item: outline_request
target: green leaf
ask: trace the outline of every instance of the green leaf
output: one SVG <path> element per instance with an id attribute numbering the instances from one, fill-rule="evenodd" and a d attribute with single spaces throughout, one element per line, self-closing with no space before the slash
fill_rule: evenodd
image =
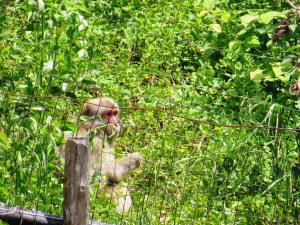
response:
<path id="1" fill-rule="evenodd" d="M 58 38 L 58 43 L 61 44 L 67 42 L 69 39 L 66 33 L 62 35 Z"/>
<path id="2" fill-rule="evenodd" d="M 7 145 L 9 145 L 9 142 L 7 137 L 6 134 L 1 131 L 0 132 L 0 137 L 1 141 L 2 141 Z"/>
<path id="3" fill-rule="evenodd" d="M 69 83 L 62 83 L 62 89 L 65 93 L 68 87 Z"/>
<path id="4" fill-rule="evenodd" d="M 196 16 L 192 13 L 189 13 L 188 15 L 191 20 L 193 20 L 195 17 Z"/>
<path id="5" fill-rule="evenodd" d="M 72 123 L 68 121 L 66 121 L 61 124 L 60 125 L 60 129 L 63 131 L 72 131 L 76 130 L 77 127 L 76 124 Z"/>
<path id="6" fill-rule="evenodd" d="M 234 40 L 230 42 L 229 45 L 229 50 L 232 51 L 242 51 L 242 46 L 243 42 L 239 40 Z"/>
<path id="7" fill-rule="evenodd" d="M 3 151 L 8 151 L 9 149 L 8 150 L 7 146 L 0 142 L 0 152 Z"/>
<path id="8" fill-rule="evenodd" d="M 48 25 L 52 28 L 54 24 L 54 21 L 52 20 L 47 20 Z"/>
<path id="9" fill-rule="evenodd" d="M 258 68 L 253 68 L 255 69 L 252 69 L 250 73 L 250 77 L 254 82 L 258 83 L 262 80 L 264 76 L 263 73 L 265 71 Z"/>
<path id="10" fill-rule="evenodd" d="M 50 59 L 49 61 L 44 64 L 44 70 L 47 71 L 52 70 L 54 67 L 54 63 L 53 59 Z"/>
<path id="11" fill-rule="evenodd" d="M 262 23 L 267 24 L 268 24 L 272 21 L 274 17 L 279 17 L 277 16 L 285 17 L 285 15 L 279 12 L 275 11 L 271 11 L 260 15 L 259 17 Z"/>
<path id="12" fill-rule="evenodd" d="M 299 25 L 294 24 L 290 24 L 289 27 L 294 33 L 295 31 L 298 26 Z"/>
<path id="13" fill-rule="evenodd" d="M 17 162 L 18 162 L 20 169 L 19 167 L 20 177 L 21 181 L 22 180 L 23 174 L 23 170 L 22 172 L 23 166 L 23 164 L 22 155 L 20 151 L 18 151 L 17 154 Z"/>
<path id="14" fill-rule="evenodd" d="M 215 1 L 213 0 L 204 0 L 203 3 L 203 8 L 207 10 L 211 10 L 214 9 L 215 5 Z"/>
<path id="15" fill-rule="evenodd" d="M 296 108 L 300 109 L 300 100 L 299 98 L 296 102 Z M 300 124 L 297 124 L 295 125 L 299 126 Z M 298 122 L 299 123 L 300 121 Z"/>
<path id="16" fill-rule="evenodd" d="M 8 139 L 6 135 L 6 134 L 1 131 L 0 132 L 0 151 L 4 151 L 2 150 L 6 151 L 9 150 L 10 146 L 9 140 Z"/>
<path id="17" fill-rule="evenodd" d="M 44 9 L 44 1 L 42 0 L 38 0 L 38 7 L 39 11 L 45 10 Z"/>
<path id="18" fill-rule="evenodd" d="M 275 185 L 282 180 L 283 180 L 289 176 L 291 175 L 289 174 L 287 174 L 282 177 L 278 179 L 268 186 L 267 189 L 260 195 L 263 195 L 268 191 Z"/>
<path id="19" fill-rule="evenodd" d="M 245 47 L 246 51 L 250 50 L 250 48 L 256 47 L 260 46 L 260 44 L 259 40 L 257 36 L 251 36 L 246 38 Z"/>
<path id="20" fill-rule="evenodd" d="M 0 24 L 2 24 L 5 20 L 6 22 L 6 17 L 5 13 L 1 14 L 0 15 Z M 5 31 L 6 32 L 2 32 L 0 35 L 0 37 L 3 36 L 4 36 L 8 34 L 12 32 L 10 31 Z"/>
<path id="21" fill-rule="evenodd" d="M 64 55 L 66 54 L 62 53 L 57 56 L 57 60 L 60 60 L 64 58 L 66 56 Z"/>
<path id="22" fill-rule="evenodd" d="M 35 6 L 37 4 L 35 0 L 29 0 L 28 3 L 30 5 Z"/>
<path id="23" fill-rule="evenodd" d="M 1 194 L 8 195 L 9 195 L 9 194 L 8 190 L 4 187 L 1 186 L 0 189 Z"/>
<path id="24" fill-rule="evenodd" d="M 0 75 L 0 85 L 9 87 L 14 88 L 14 84 L 11 78 L 9 77 L 5 77 Z"/>
<path id="25" fill-rule="evenodd" d="M 300 46 L 293 46 L 284 51 L 286 52 L 286 53 L 296 49 L 299 49 L 300 47 Z"/>
<path id="26" fill-rule="evenodd" d="M 259 15 L 252 15 L 246 14 L 248 15 L 245 15 L 241 17 L 240 18 L 241 21 L 243 25 L 247 26 L 247 25 L 255 20 L 257 20 L 259 17 Z"/>
<path id="27" fill-rule="evenodd" d="M 283 68 L 279 65 L 275 66 L 272 66 L 272 69 L 275 74 L 276 77 L 277 75 L 277 77 L 281 75 L 282 74 L 282 70 L 280 69 Z"/>
<path id="28" fill-rule="evenodd" d="M 286 70 L 292 67 L 292 64 L 289 62 L 285 62 L 287 63 L 276 63 L 272 65 L 272 69 L 276 77 L 276 78 L 280 79 L 280 80 L 285 82 L 289 80 L 290 76 L 286 73 L 283 72 L 284 69 L 286 69 Z"/>
<path id="29" fill-rule="evenodd" d="M 276 80 L 276 77 L 272 69 L 268 69 L 264 71 L 263 74 L 263 79 L 267 81 L 272 81 Z"/>
<path id="30" fill-rule="evenodd" d="M 84 57 L 85 53 L 86 55 L 87 53 L 85 49 L 82 49 L 78 51 L 78 55 L 80 59 L 81 58 Z"/>
<path id="31" fill-rule="evenodd" d="M 9 51 L 11 47 L 9 46 L 10 47 L 3 48 L 1 51 L 1 55 L 3 55 L 9 52 Z"/>
<path id="32" fill-rule="evenodd" d="M 221 26 L 218 24 L 211 24 L 209 25 L 215 32 L 220 33 L 222 32 Z"/>

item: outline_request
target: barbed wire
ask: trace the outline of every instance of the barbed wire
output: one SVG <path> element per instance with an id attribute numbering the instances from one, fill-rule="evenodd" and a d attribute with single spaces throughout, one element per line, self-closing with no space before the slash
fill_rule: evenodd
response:
<path id="1" fill-rule="evenodd" d="M 250 98 L 246 96 L 237 95 L 232 93 L 229 91 L 230 92 L 225 92 L 225 95 L 233 96 L 234 97 L 246 99 L 249 101 L 255 102 L 259 103 L 272 105 L 275 104 L 283 108 L 288 109 L 294 111 L 300 112 L 300 110 L 275 103 L 263 101 L 256 99 Z M 42 70 L 35 69 L 28 67 L 17 65 L 16 68 L 26 69 L 37 72 L 43 73 L 49 76 L 50 77 L 55 77 L 58 79 L 62 80 L 63 82 L 67 82 L 77 84 L 83 84 L 83 81 L 75 81 L 69 78 L 63 78 L 57 75 L 52 74 Z M 113 92 L 124 94 L 134 97 L 140 97 L 145 99 L 158 100 L 162 100 L 160 99 L 141 95 L 137 95 L 131 94 L 125 91 L 117 91 L 113 90 Z M 173 101 L 169 101 L 170 104 L 176 105 L 180 107 L 183 109 L 182 107 L 191 109 L 197 109 L 198 106 L 192 106 L 182 103 L 178 103 Z M 223 115 L 223 116 L 235 118 L 241 120 L 247 121 L 253 123 L 253 121 L 251 121 L 243 119 L 229 115 Z M 221 113 L 214 111 L 207 110 L 203 108 L 200 109 L 202 110 L 216 114 L 221 114 Z M 109 89 L 105 87 L 101 87 L 96 85 L 95 87 L 100 89 Z M 84 84 L 88 87 L 89 85 Z M 109 74 L 112 75 L 114 74 Z M 5 93 L 0 93 L 3 94 Z"/>
<path id="2" fill-rule="evenodd" d="M 207 121 L 203 121 L 196 118 L 191 118 L 170 112 L 160 108 L 134 107 L 121 107 L 122 109 L 129 110 L 152 111 L 165 113 L 170 116 L 197 123 L 202 123 L 214 126 L 222 126 L 236 129 L 245 128 L 255 129 L 276 130 L 282 130 L 295 133 L 297 134 L 300 130 L 300 129 L 296 129 L 280 127 L 269 126 L 255 121 L 251 121 L 229 115 L 223 115 L 219 112 L 212 112 L 208 110 L 209 113 L 214 113 L 226 118 L 238 119 L 239 121 L 248 122 L 252 124 L 260 124 L 257 126 L 221 124 L 216 122 Z M 169 37 L 154 33 L 132 26 L 132 28 L 140 32 L 147 32 L 148 35 L 152 35 L 155 37 L 160 37 L 182 43 L 187 46 L 189 45 L 193 47 L 223 52 L 240 55 L 248 55 L 253 57 L 271 59 L 280 61 L 284 60 L 276 57 L 262 56 L 250 53 L 234 52 L 218 48 L 203 46 L 198 46 L 189 40 L 182 40 L 177 38 Z M 242 215 L 263 220 L 261 217 L 251 214 L 244 214 L 237 212 L 233 212 L 232 210 L 220 209 L 220 207 L 214 207 L 180 199 L 176 198 L 166 191 L 165 193 L 154 193 L 162 198 L 167 196 L 175 202 L 189 203 L 196 207 L 202 207 L 208 209 L 226 213 L 234 213 L 237 215 Z M 247 153 L 263 155 L 274 159 L 285 160 L 294 165 L 299 165 L 293 161 L 286 158 L 272 156 L 266 153 L 247 150 L 241 148 L 231 147 L 224 145 L 213 143 L 213 141 L 209 140 L 206 146 L 203 143 L 202 147 L 207 147 L 209 145 L 217 146 L 222 148 L 226 148 L 237 151 L 241 151 Z M 175 169 L 179 169 L 182 171 L 191 172 L 201 176 L 209 176 L 213 175 L 218 179 L 248 184 L 246 181 L 235 179 L 230 180 L 229 178 L 216 173 L 201 173 L 191 168 L 187 169 L 182 168 L 179 164 L 173 164 Z M 4 96 L 11 96 L 23 98 L 42 98 L 46 100 L 52 98 L 59 98 L 76 102 L 85 102 L 81 100 L 57 96 L 46 96 L 12 95 L 8 93 L 0 93 Z M 247 97 L 235 95 L 230 93 L 225 93 L 234 97 L 242 98 L 259 103 L 266 104 L 275 104 L 283 108 L 290 109 L 288 110 L 299 112 L 298 110 L 275 103 L 266 102 L 256 99 L 251 99 Z M 170 132 L 160 131 L 157 129 L 153 129 L 143 126 L 141 126 L 136 129 L 147 129 L 148 131 L 161 132 L 170 135 L 177 135 L 177 137 L 187 137 Z M 173 78 L 175 77 L 170 74 L 162 74 L 140 70 L 136 70 L 139 72 L 151 75 L 163 76 Z M 197 106 L 188 106 L 180 103 L 172 102 L 175 105 L 180 105 L 181 109 L 189 108 L 190 109 L 198 109 Z M 170 164 L 146 160 L 145 158 L 144 163 L 158 163 L 159 166 L 166 166 Z M 34 45 L 34 47 L 41 48 L 58 54 L 60 52 L 45 48 L 44 46 Z M 60 78 L 59 76 L 40 70 L 35 70 L 46 74 L 49 76 L 55 76 L 66 81 L 65 78 Z M 144 194 L 150 192 L 142 188 L 139 190 L 137 187 L 136 191 L 140 191 Z M 124 219 L 130 221 L 137 223 L 142 223 L 129 218 Z M 88 62 L 98 62 L 97 60 L 83 59 Z M 201 156 L 196 156 L 188 160 L 193 160 L 201 158 Z M 27 167 L 28 171 L 32 171 L 33 167 Z M 118 67 L 116 68 L 131 69 L 127 67 Z M 158 98 L 147 98 L 149 99 L 162 100 Z M 75 83 L 80 83 L 83 81 L 76 81 L 78 82 L 71 81 Z M 130 95 L 133 96 L 146 97 L 139 95 Z M 123 156 L 123 154 L 114 154 L 118 156 Z M 249 184 L 255 186 L 258 184 L 252 183 Z M 258 185 L 258 187 L 265 187 L 264 185 Z M 33 101 L 29 104 L 35 104 Z M 201 138 L 195 140 L 201 141 Z M 199 110 L 206 110 L 201 108 Z M 16 42 L 18 40 L 12 40 Z M 32 68 L 26 68 L 32 70 Z M 96 87 L 100 89 L 102 87 Z M 121 93 L 120 91 L 115 93 Z M 292 197 L 296 199 L 296 196 Z M 271 222 L 277 222 L 276 220 Z M 130 125 L 125 125 L 129 127 Z M 205 156 L 202 157 L 206 159 Z"/>
<path id="3" fill-rule="evenodd" d="M 263 219 L 256 215 L 252 214 L 239 213 L 237 209 L 237 211 L 229 210 L 224 209 L 226 208 L 214 207 L 215 206 L 201 204 L 186 200 L 181 200 L 183 199 L 176 198 L 171 195 L 167 195 L 169 196 L 167 197 L 175 202 L 180 202 L 186 204 L 190 204 L 194 206 L 194 207 L 203 208 L 210 210 L 215 210 L 219 212 L 224 212 L 231 213 L 248 217 L 257 218 Z M 19 198 L 25 201 L 25 199 L 31 201 L 38 201 L 44 204 L 49 204 L 59 208 L 62 208 L 60 204 L 56 204 L 56 203 L 35 198 L 26 196 L 24 200 L 24 196 L 21 195 L 11 194 L 11 197 L 18 198 Z M 110 214 L 107 212 L 101 212 L 104 214 L 110 216 L 119 217 L 129 221 L 135 221 L 127 217 L 119 216 L 114 214 Z M 149 194 L 152 192 L 146 191 L 143 189 L 138 190 L 138 188 L 131 188 L 129 189 L 134 190 L 139 193 L 144 191 L 144 194 Z M 165 194 L 157 193 L 155 195 L 166 198 L 165 197 L 167 196 Z M 293 196 L 294 199 L 299 199 L 299 197 L 297 197 Z M 126 186 L 122 186 L 126 188 L 128 187 Z M 244 206 L 245 209 L 248 206 Z M 265 219 L 264 219 L 265 221 L 270 221 Z M 137 221 L 136 222 L 140 223 L 141 222 Z M 275 222 L 277 221 L 273 221 L 271 222 Z M 219 198 L 222 199 L 222 197 Z M 118 185 L 121 186 L 123 185 Z M 97 212 L 96 210 L 95 213 Z"/>
<path id="4" fill-rule="evenodd" d="M 216 126 L 232 128 L 245 128 L 256 129 L 254 128 L 260 129 L 277 130 L 281 130 L 299 132 L 300 130 L 300 129 L 296 129 L 290 128 L 281 127 L 263 126 L 264 125 L 259 126 L 243 125 L 235 125 L 221 124 L 216 122 L 206 121 L 201 120 L 193 118 L 189 118 L 185 116 L 180 115 L 170 112 L 164 110 L 159 108 L 155 108 L 137 107 L 119 107 L 120 109 L 135 110 L 142 110 L 159 112 L 164 113 L 170 116 L 180 118 L 185 120 L 194 122 L 202 124 L 208 124 Z M 11 96 L 25 98 L 29 98 L 54 99 L 66 99 L 71 101 L 84 103 L 87 101 L 83 101 L 79 99 L 74 99 L 69 97 L 61 96 L 37 96 L 25 95 L 11 94 L 0 92 L 1 95 L 7 96 Z"/>
<path id="5" fill-rule="evenodd" d="M 200 111 L 204 111 L 212 114 L 216 114 L 220 116 L 220 118 L 230 118 L 235 119 L 239 121 L 247 122 L 252 124 L 256 124 L 260 127 L 272 127 L 273 129 L 277 129 L 276 127 L 268 125 L 265 125 L 260 122 L 256 121 L 252 121 L 234 116 L 215 111 L 209 110 L 204 108 L 200 106 L 195 106 L 185 105 L 181 103 L 171 102 L 173 101 L 168 101 L 170 104 L 178 106 L 180 110 L 191 109 L 196 109 Z M 240 96 L 228 93 L 230 95 L 241 98 L 246 99 L 249 101 L 257 102 L 259 103 L 272 105 L 276 104 L 280 107 L 299 112 L 299 110 L 293 109 L 294 108 L 284 106 L 277 103 L 273 103 L 265 102 L 259 100 L 248 98 L 244 96 Z M 132 97 L 136 97 L 154 100 L 155 101 L 159 101 L 162 99 L 157 98 L 153 98 L 147 97 L 140 95 L 135 95 L 120 91 L 114 91 L 115 93 L 124 94 L 128 95 Z M 73 99 L 75 98 L 57 96 L 53 96 L 50 98 L 54 98 L 67 99 L 73 102 L 77 102 L 83 104 L 84 102 L 83 100 Z M 7 96 L 13 96 L 12 94 L 8 94 L 6 93 L 0 92 L 0 94 Z M 31 106 L 35 106 L 34 105 L 38 106 L 40 104 L 35 102 L 31 102 Z M 19 95 L 15 97 L 20 97 L 24 96 L 24 98 L 29 98 L 29 96 Z M 127 107 L 128 111 L 129 110 L 134 108 Z M 296 132 L 298 131 L 288 130 L 288 131 L 292 132 Z M 49 98 L 51 97 L 46 97 Z"/>

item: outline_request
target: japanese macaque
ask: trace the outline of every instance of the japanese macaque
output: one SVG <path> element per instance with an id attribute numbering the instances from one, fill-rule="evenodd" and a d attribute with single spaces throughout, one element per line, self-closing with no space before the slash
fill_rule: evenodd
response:
<path id="1" fill-rule="evenodd" d="M 103 97 L 90 100 L 84 103 L 81 114 L 90 117 L 94 118 L 86 122 L 82 122 L 75 119 L 71 120 L 71 122 L 78 125 L 78 130 L 69 135 L 64 134 L 64 139 L 66 140 L 70 137 L 93 137 L 91 142 L 90 153 L 90 175 L 95 171 L 100 172 L 106 176 L 108 181 L 108 187 L 101 187 L 100 190 L 103 191 L 111 196 L 113 201 L 117 205 L 116 210 L 119 214 L 129 211 L 132 201 L 129 195 L 129 191 L 126 184 L 118 185 L 126 175 L 127 175 L 134 169 L 140 166 L 142 158 L 138 152 L 133 153 L 124 158 L 116 160 L 112 152 L 115 139 L 119 136 L 121 129 L 119 122 L 120 119 L 119 114 L 119 107 L 117 103 L 108 97 Z M 65 149 L 65 145 L 63 145 L 61 153 L 64 158 Z"/>

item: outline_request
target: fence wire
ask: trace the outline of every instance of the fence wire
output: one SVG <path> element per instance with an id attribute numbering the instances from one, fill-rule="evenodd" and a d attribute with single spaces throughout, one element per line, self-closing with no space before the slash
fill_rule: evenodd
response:
<path id="1" fill-rule="evenodd" d="M 169 41 L 186 49 L 196 47 L 220 54 L 231 54 L 237 57 L 243 55 L 267 62 L 285 60 L 277 55 L 262 56 L 255 53 L 235 52 L 224 49 L 201 45 L 201 40 L 191 41 L 188 34 L 181 35 L 179 30 L 174 36 L 153 33 L 132 23 L 94 17 L 102 21 L 98 25 L 108 25 L 118 33 L 123 26 L 124 32 L 123 37 L 117 41 L 105 39 L 105 35 L 94 27 L 84 34 L 76 31 L 81 29 L 78 24 L 61 30 L 63 22 L 57 23 L 53 33 L 49 34 L 41 28 L 45 22 L 51 27 L 51 18 L 58 18 L 54 9 L 42 10 L 28 6 L 32 11 L 19 31 L 26 30 L 23 38 L 7 35 L 2 29 L 1 34 L 2 53 L 9 50 L 10 55 L 0 63 L 0 67 L 4 74 L 0 80 L 0 202 L 8 206 L 37 211 L 53 215 L 62 215 L 64 158 L 58 152 L 63 131 L 68 129 L 68 121 L 79 116 L 82 105 L 88 99 L 104 96 L 114 99 L 120 105 L 122 133 L 116 141 L 113 154 L 118 160 L 133 152 L 139 152 L 143 158 L 141 167 L 136 169 L 121 182 L 113 185 L 128 188 L 133 201 L 129 213 L 117 214 L 111 197 L 99 191 L 99 184 L 112 185 L 103 181 L 103 173 L 92 173 L 90 179 L 90 220 L 119 224 L 256 224 L 287 224 L 299 220 L 300 193 L 299 144 L 299 110 L 294 107 L 298 100 L 285 92 L 279 94 L 279 84 L 274 82 L 274 93 L 280 95 L 280 100 L 259 94 L 243 96 L 238 92 L 223 88 L 213 89 L 213 82 L 201 83 L 212 78 L 211 69 L 201 65 L 196 72 L 191 70 L 175 71 L 164 65 L 152 68 L 149 60 L 149 68 L 140 68 L 134 58 L 131 65 L 124 63 L 121 53 L 114 58 L 108 53 L 124 48 L 123 51 L 133 52 L 138 38 L 125 43 L 126 32 L 140 32 L 162 43 Z M 76 9 L 62 9 L 67 16 L 66 23 L 74 20 L 80 23 L 71 12 Z M 97 38 L 95 49 L 96 58 L 84 52 L 93 51 L 87 42 Z M 65 32 L 75 32 L 76 38 L 64 43 Z M 22 14 L 22 7 L 13 12 L 8 7 L 8 12 Z M 202 52 L 188 50 L 200 58 Z M 115 48 L 106 47 L 107 42 L 112 42 Z M 193 81 L 187 77 L 192 74 L 197 74 Z"/>
<path id="2" fill-rule="evenodd" d="M 213 217 L 214 212 L 231 220 L 240 220 L 244 217 L 251 218 L 256 221 L 265 221 L 280 222 L 283 214 L 287 215 L 292 209 L 296 212 L 294 204 L 299 200 L 296 190 L 299 174 L 298 132 L 292 132 L 284 130 L 271 130 L 260 128 L 233 128 L 193 122 L 177 117 L 165 117 L 162 112 L 153 113 L 151 122 L 139 118 L 145 118 L 145 114 L 153 112 L 149 110 L 134 110 L 126 109 L 121 113 L 123 132 L 116 144 L 114 155 L 118 158 L 124 157 L 127 153 L 138 152 L 143 156 L 143 166 L 126 179 L 133 199 L 133 206 L 129 214 L 121 216 L 115 213 L 113 203 L 98 192 L 99 177 L 91 176 L 91 219 L 109 222 L 150 224 L 154 221 L 160 222 L 189 220 L 193 223 L 200 223 Z M 63 172 L 63 167 L 57 167 L 53 162 L 61 157 L 56 152 L 60 135 L 59 126 L 77 114 L 68 116 L 71 110 L 63 110 L 66 105 L 75 105 L 74 109 L 78 108 L 77 99 L 73 103 L 71 99 L 47 99 L 41 102 L 30 102 L 31 100 L 22 96 L 11 98 L 7 95 L 6 100 L 1 102 L 2 108 L 9 112 L 3 113 L 1 125 L 3 131 L 11 140 L 9 149 L 1 151 L 2 177 L 3 184 L 1 201 L 8 205 L 62 215 L 62 179 L 55 175 L 59 171 Z M 246 120 L 238 120 L 227 115 L 215 118 L 206 115 L 206 111 L 197 112 L 203 118 L 225 121 L 229 124 L 247 125 L 251 119 L 245 115 Z M 272 126 L 276 127 L 276 114 L 264 115 L 258 125 Z M 36 111 L 43 111 L 45 119 L 42 123 L 34 120 Z M 253 104 L 249 100 L 240 110 L 248 109 Z M 267 104 L 269 112 L 277 107 L 281 109 L 284 107 Z M 50 100 L 56 104 L 56 108 L 46 111 L 47 105 L 53 104 Z M 276 208 L 269 208 L 270 201 Z M 255 119 L 255 113 L 260 114 L 260 111 L 251 113 Z M 299 112 L 294 112 L 295 116 L 290 119 L 295 119 Z M 238 205 L 240 201 L 245 203 L 242 207 Z M 191 112 L 183 115 L 193 116 Z M 294 111 L 286 109 L 288 114 Z"/>

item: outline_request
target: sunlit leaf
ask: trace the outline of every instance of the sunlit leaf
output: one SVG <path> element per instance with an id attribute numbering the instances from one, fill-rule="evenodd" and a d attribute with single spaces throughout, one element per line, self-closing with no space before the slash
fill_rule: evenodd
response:
<path id="1" fill-rule="evenodd" d="M 215 31 L 218 33 L 221 33 L 222 31 L 221 26 L 218 24 L 211 24 L 210 27 Z"/>
<path id="2" fill-rule="evenodd" d="M 252 15 L 246 14 L 248 15 L 245 15 L 241 17 L 240 18 L 241 21 L 245 26 L 254 21 L 258 19 L 260 17 L 257 15 Z"/>
<path id="3" fill-rule="evenodd" d="M 214 9 L 215 5 L 215 1 L 213 0 L 203 0 L 203 8 L 207 10 L 209 9 L 210 10 Z"/>
<path id="4" fill-rule="evenodd" d="M 83 58 L 85 55 L 86 54 L 87 54 L 86 50 L 84 49 L 82 49 L 78 51 L 78 54 L 79 58 Z"/>
<path id="5" fill-rule="evenodd" d="M 67 83 L 63 83 L 62 86 L 62 90 L 65 91 L 67 90 L 69 84 Z"/>
<path id="6" fill-rule="evenodd" d="M 38 0 L 38 9 L 41 10 L 39 11 L 44 10 L 44 1 L 42 0 Z"/>
<path id="7" fill-rule="evenodd" d="M 0 151 L 6 151 L 10 148 L 10 144 L 8 138 L 5 133 L 4 134 L 1 130 L 0 133 Z"/>
<path id="8" fill-rule="evenodd" d="M 269 24 L 273 19 L 275 17 L 279 17 L 277 16 L 284 17 L 286 16 L 281 13 L 276 11 L 271 11 L 260 15 L 259 17 L 261 21 L 265 24 Z"/>
<path id="9" fill-rule="evenodd" d="M 46 71 L 52 70 L 54 67 L 54 62 L 51 58 L 49 61 L 44 64 L 44 68 L 42 68 Z"/>
<path id="10" fill-rule="evenodd" d="M 255 81 L 253 82 L 260 82 L 263 78 L 264 77 L 263 72 L 265 70 L 262 70 L 258 68 L 255 68 L 251 70 L 250 75 L 251 79 Z"/>
<path id="11" fill-rule="evenodd" d="M 0 186 L 0 190 L 1 194 L 5 195 L 9 195 L 9 194 L 8 190 L 4 187 Z M 1 225 L 1 220 L 0 223 Z"/>

